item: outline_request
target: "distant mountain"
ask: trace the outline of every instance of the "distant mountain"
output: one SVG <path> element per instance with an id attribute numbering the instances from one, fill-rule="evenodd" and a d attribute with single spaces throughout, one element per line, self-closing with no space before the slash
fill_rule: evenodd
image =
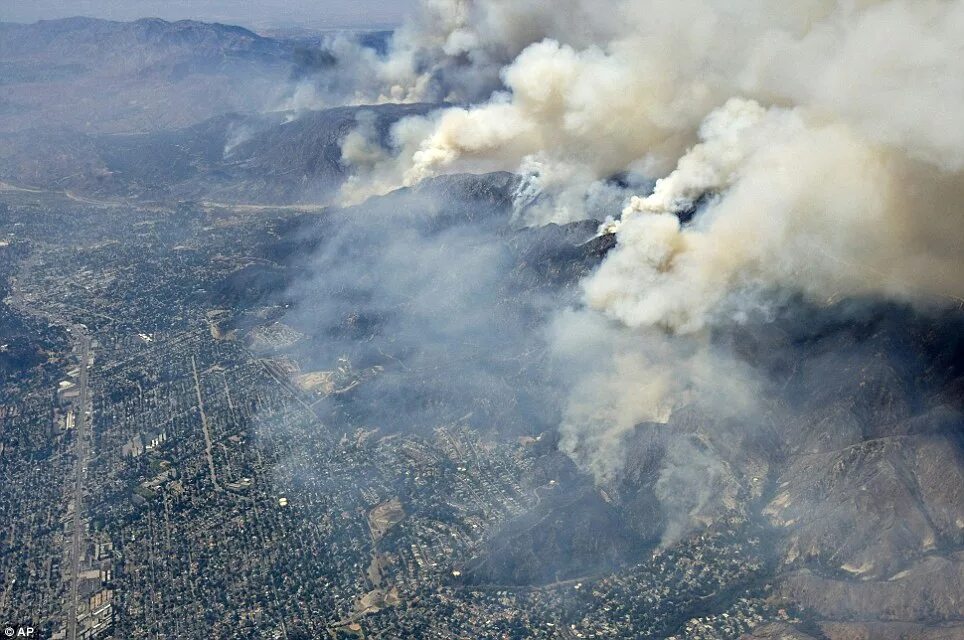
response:
<path id="1" fill-rule="evenodd" d="M 174 57 L 187 57 L 213 59 L 217 57 L 285 57 L 291 48 L 282 41 L 260 36 L 242 27 L 188 20 L 169 22 L 156 18 L 147 18 L 131 22 L 119 22 L 90 18 L 76 17 L 56 20 L 44 20 L 31 24 L 0 23 L 0 55 L 6 60 L 26 59 L 54 63 L 72 58 L 86 58 L 90 70 L 114 57 L 129 68 L 143 67 L 145 62 L 160 61 Z"/>
<path id="2" fill-rule="evenodd" d="M 88 132 L 148 131 L 190 125 L 220 113 L 262 109 L 277 96 L 290 72 L 294 44 L 264 37 L 239 27 L 190 21 L 168 22 L 154 18 L 127 23 L 84 18 L 72 18 L 25 25 L 0 23 L 0 77 L 8 98 L 0 110 L 0 132 L 55 126 Z"/>
<path id="3" fill-rule="evenodd" d="M 88 18 L 72 18 L 27 24 L 0 23 L 0 84 L 4 98 L 0 100 L 0 132 L 56 127 L 89 133 L 149 132 L 189 126 L 223 113 L 263 111 L 283 102 L 291 87 L 291 80 L 317 71 L 305 67 L 322 45 L 321 39 L 266 37 L 236 26 L 188 21 L 169 22 L 153 18 L 124 23 Z M 384 50 L 386 38 L 383 32 L 359 35 L 363 45 Z"/>
<path id="4" fill-rule="evenodd" d="M 294 119 L 287 113 L 269 113 L 257 115 L 224 114 L 181 129 L 140 134 L 85 134 L 61 130 L 0 134 L 0 177 L 6 181 L 57 189 L 67 189 L 86 196 L 100 198 L 169 199 L 282 204 L 306 201 L 325 201 L 341 184 L 348 173 L 341 161 L 341 142 L 356 127 L 359 114 L 372 113 L 377 130 L 387 140 L 389 127 L 403 117 L 427 113 L 437 105 L 393 105 L 389 104 L 303 112 Z"/>
<path id="5" fill-rule="evenodd" d="M 375 126 L 386 140 L 389 126 L 402 117 L 429 112 L 431 105 L 385 105 L 309 111 L 310 104 L 288 111 L 291 94 L 306 82 L 328 87 L 341 81 L 346 72 L 322 35 L 302 33 L 265 36 L 237 26 L 189 21 L 170 22 L 153 18 L 124 23 L 84 17 L 27 24 L 0 23 L 0 178 L 10 182 L 73 192 L 84 198 L 189 199 L 281 204 L 304 200 L 321 201 L 346 178 L 339 147 L 361 112 L 375 113 Z M 388 45 L 390 32 L 353 33 L 361 46 L 383 53 Z"/>

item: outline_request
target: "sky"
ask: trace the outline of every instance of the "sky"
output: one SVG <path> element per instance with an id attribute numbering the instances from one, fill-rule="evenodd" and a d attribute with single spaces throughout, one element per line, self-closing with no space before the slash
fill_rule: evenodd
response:
<path id="1" fill-rule="evenodd" d="M 191 19 L 222 22 L 252 27 L 289 27 L 298 26 L 308 28 L 365 27 L 396 26 L 415 4 L 416 0 L 0 0 L 0 21 L 25 22 L 75 16 L 88 16 L 127 21 L 143 17 L 158 17 L 170 20 Z"/>

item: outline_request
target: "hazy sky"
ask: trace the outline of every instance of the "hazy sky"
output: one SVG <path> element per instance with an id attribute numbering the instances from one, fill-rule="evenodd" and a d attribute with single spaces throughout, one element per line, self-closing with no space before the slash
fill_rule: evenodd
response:
<path id="1" fill-rule="evenodd" d="M 309 27 L 376 26 L 394 25 L 400 22 L 404 14 L 412 9 L 417 0 L 0 0 L 0 21 L 32 22 L 37 20 L 81 15 L 121 20 L 129 20 L 150 16 L 172 20 L 188 18 L 254 26 L 302 26 Z"/>

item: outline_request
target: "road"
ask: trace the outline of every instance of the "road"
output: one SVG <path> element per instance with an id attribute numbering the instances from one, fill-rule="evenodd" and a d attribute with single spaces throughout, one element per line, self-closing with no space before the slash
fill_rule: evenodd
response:
<path id="1" fill-rule="evenodd" d="M 80 338 L 80 369 L 78 385 L 79 393 L 75 426 L 75 441 L 74 445 L 75 469 L 73 507 L 73 529 L 70 554 L 71 560 L 71 580 L 69 598 L 69 609 L 67 613 L 67 640 L 77 640 L 80 570 L 82 547 L 84 543 L 83 510 L 83 495 L 85 470 L 88 463 L 89 450 L 87 406 L 89 402 L 88 389 L 88 368 L 91 340 L 84 327 L 74 326 L 73 333 Z"/>
<path id="2" fill-rule="evenodd" d="M 205 452 L 208 464 L 211 482 L 215 490 L 219 492 L 222 490 L 218 482 L 215 470 L 212 451 L 213 445 L 210 433 L 201 390 L 201 386 L 195 357 L 192 356 L 191 361 L 196 393 L 200 415 L 202 430 L 205 443 Z"/>

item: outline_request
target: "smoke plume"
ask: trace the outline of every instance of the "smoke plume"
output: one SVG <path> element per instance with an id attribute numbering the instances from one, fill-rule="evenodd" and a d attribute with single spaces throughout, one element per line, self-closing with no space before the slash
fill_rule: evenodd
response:
<path id="1" fill-rule="evenodd" d="M 964 3 L 923 0 L 769 2 L 765 0 L 622 0 L 601 6 L 593 1 L 426 0 L 422 16 L 398 33 L 389 54 L 378 61 L 379 100 L 448 100 L 457 105 L 396 124 L 388 149 L 376 145 L 364 125 L 344 145 L 344 158 L 356 171 L 344 194 L 352 201 L 446 173 L 508 170 L 524 176 L 517 193 L 517 222 L 530 225 L 607 217 L 600 232 L 615 234 L 616 246 L 583 285 L 585 305 L 555 322 L 552 339 L 558 357 L 577 371 L 563 426 L 563 448 L 602 482 L 611 482 L 624 464 L 620 443 L 641 422 L 665 422 L 674 410 L 692 403 L 745 410 L 760 380 L 711 345 L 710 330 L 746 322 L 792 294 L 819 305 L 849 296 L 882 296 L 931 307 L 964 297 L 962 202 L 964 198 Z"/>

